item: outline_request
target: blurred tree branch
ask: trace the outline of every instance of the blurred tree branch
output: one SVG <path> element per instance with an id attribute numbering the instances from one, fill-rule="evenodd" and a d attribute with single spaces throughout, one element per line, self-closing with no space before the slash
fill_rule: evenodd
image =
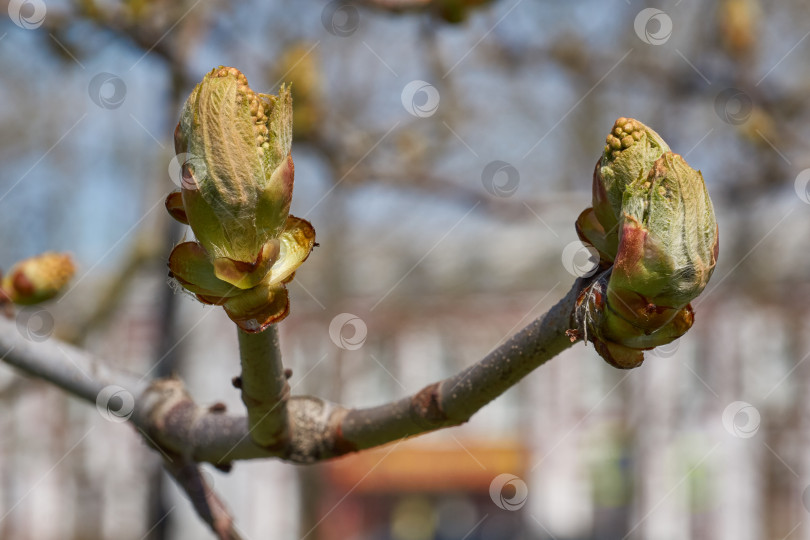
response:
<path id="1" fill-rule="evenodd" d="M 491 3 L 494 0 L 361 0 L 360 4 L 370 8 L 395 13 L 429 11 L 434 13 L 447 22 L 452 23 L 459 23 L 466 19 L 469 10 Z"/>
<path id="2" fill-rule="evenodd" d="M 108 282 L 90 311 L 76 321 L 67 326 L 62 336 L 64 340 L 75 345 L 81 345 L 85 340 L 90 332 L 107 322 L 120 306 L 128 290 L 129 283 L 137 277 L 142 269 L 148 265 L 159 262 L 163 265 L 165 258 L 161 250 L 164 246 L 156 245 L 152 234 L 143 234 L 133 242 L 133 249 L 129 251 L 129 255 L 119 270 Z"/>
<path id="3" fill-rule="evenodd" d="M 199 465 L 191 461 L 179 457 L 175 459 L 164 459 L 165 468 L 176 482 L 186 493 L 198 514 L 210 527 L 220 540 L 241 540 L 241 537 L 235 527 L 233 519 L 226 507 L 202 474 Z"/>
<path id="4" fill-rule="evenodd" d="M 436 0 L 363 0 L 360 4 L 373 8 L 396 12 L 401 12 L 409 10 L 419 10 L 424 9 L 436 3 Z"/>

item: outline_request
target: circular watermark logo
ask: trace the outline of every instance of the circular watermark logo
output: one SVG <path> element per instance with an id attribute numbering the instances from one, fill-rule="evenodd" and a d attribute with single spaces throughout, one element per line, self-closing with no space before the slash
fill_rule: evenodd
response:
<path id="1" fill-rule="evenodd" d="M 810 204 L 810 167 L 801 171 L 797 176 L 795 180 L 794 187 L 797 195 L 801 201 L 807 204 Z"/>
<path id="2" fill-rule="evenodd" d="M 655 8 L 645 8 L 638 13 L 634 21 L 634 29 L 639 39 L 648 44 L 655 45 L 661 45 L 667 42 L 672 35 L 673 27 L 672 19 L 662 10 Z"/>
<path id="3" fill-rule="evenodd" d="M 563 265 L 567 272 L 576 277 L 589 277 L 595 273 L 599 266 L 600 257 L 598 251 L 592 246 L 577 240 L 566 245 L 563 250 L 561 259 Z"/>
<path id="4" fill-rule="evenodd" d="M 419 80 L 414 80 L 407 84 L 403 89 L 401 96 L 401 101 L 403 106 L 408 113 L 416 117 L 423 118 L 430 117 L 437 111 L 440 100 L 440 96 L 436 87 L 425 81 Z"/>
<path id="5" fill-rule="evenodd" d="M 192 169 L 197 175 L 204 174 L 205 165 L 205 161 L 201 158 L 191 153 L 179 153 L 172 158 L 168 167 L 168 173 L 172 181 L 179 187 L 188 190 L 197 190 L 198 186 L 192 174 Z"/>
<path id="6" fill-rule="evenodd" d="M 727 88 L 717 94 L 714 103 L 715 111 L 719 118 L 724 122 L 731 125 L 740 125 L 746 122 L 750 117 L 754 108 L 752 99 L 745 91 L 735 88 Z"/>
<path id="7" fill-rule="evenodd" d="M 329 327 L 329 334 L 332 341 L 339 347 L 346 350 L 356 350 L 362 347 L 365 342 L 367 335 L 367 327 L 364 321 L 356 315 L 349 313 L 341 313 L 333 318 Z"/>
<path id="8" fill-rule="evenodd" d="M 333 0 L 326 5 L 322 11 L 321 16 L 321 22 L 325 29 L 331 34 L 340 37 L 346 37 L 352 35 L 359 27 L 360 14 L 357 8 L 349 2 L 345 0 Z"/>
<path id="9" fill-rule="evenodd" d="M 802 503 L 806 511 L 810 512 L 810 485 L 808 485 L 804 490 L 802 494 Z"/>
<path id="10" fill-rule="evenodd" d="M 497 160 L 489 163 L 482 171 L 482 183 L 487 192 L 497 197 L 506 198 L 511 196 L 517 191 L 520 181 L 520 176 L 518 170 L 510 164 L 504 161 Z"/>
<path id="11" fill-rule="evenodd" d="M 10 0 L 8 4 L 8 14 L 12 22 L 19 27 L 28 30 L 39 28 L 44 22 L 47 10 L 44 0 Z"/>
<path id="12" fill-rule="evenodd" d="M 674 356 L 677 352 L 679 348 L 680 339 L 676 339 L 671 342 L 667 344 L 656 347 L 653 350 L 649 351 L 649 354 L 661 358 L 670 358 Z"/>
<path id="13" fill-rule="evenodd" d="M 735 401 L 730 404 L 724 409 L 722 417 L 722 422 L 725 429 L 729 434 L 739 438 L 752 438 L 757 432 L 760 425 L 760 413 L 754 406 L 749 403 L 742 401 Z"/>
<path id="14" fill-rule="evenodd" d="M 123 103 L 125 99 L 127 90 L 123 79 L 112 73 L 103 72 L 94 76 L 91 80 L 88 87 L 88 93 L 91 100 L 98 106 L 104 109 L 111 110 L 119 108 Z"/>
<path id="15" fill-rule="evenodd" d="M 495 505 L 504 510 L 513 511 L 518 510 L 524 506 L 528 497 L 528 488 L 525 482 L 516 475 L 504 473 L 497 476 L 492 480 L 489 490 L 490 496 Z"/>
<path id="16" fill-rule="evenodd" d="M 19 333 L 26 339 L 33 342 L 42 342 L 48 339 L 52 335 L 55 324 L 54 319 L 50 312 L 43 308 L 38 306 L 29 306 L 18 311 L 16 318 L 16 326 Z"/>
<path id="17" fill-rule="evenodd" d="M 101 416 L 109 421 L 119 423 L 127 421 L 132 414 L 135 407 L 135 400 L 131 393 L 119 386 L 115 385 L 109 385 L 102 389 L 97 396 L 96 403 L 96 407 Z"/>

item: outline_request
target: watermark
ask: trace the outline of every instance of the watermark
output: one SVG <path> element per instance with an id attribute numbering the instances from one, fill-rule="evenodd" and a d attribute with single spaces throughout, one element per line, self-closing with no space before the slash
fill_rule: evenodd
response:
<path id="1" fill-rule="evenodd" d="M 524 506 L 528 497 L 528 488 L 525 482 L 517 476 L 508 473 L 504 473 L 495 477 L 491 483 L 489 490 L 490 496 L 495 505 L 504 510 L 512 511 L 516 511 Z"/>
<path id="2" fill-rule="evenodd" d="M 18 311 L 16 318 L 16 326 L 19 333 L 26 339 L 33 342 L 42 342 L 48 339 L 52 334 L 55 326 L 54 319 L 50 312 L 43 308 L 38 306 L 29 306 Z"/>
<path id="3" fill-rule="evenodd" d="M 403 106 L 408 113 L 419 118 L 424 118 L 432 116 L 437 111 L 440 100 L 440 96 L 436 87 L 425 81 L 419 80 L 414 80 L 407 84 L 404 88 L 401 94 L 401 101 Z"/>
<path id="4" fill-rule="evenodd" d="M 8 13 L 9 17 L 14 24 L 21 28 L 29 30 L 39 28 L 44 22 L 47 10 L 44 0 L 10 0 L 8 4 Z"/>
<path id="5" fill-rule="evenodd" d="M 487 192 L 497 197 L 506 198 L 511 196 L 517 191 L 520 181 L 520 176 L 518 170 L 510 164 L 504 161 L 497 160 L 489 163 L 482 171 L 482 183 Z"/>
<path id="6" fill-rule="evenodd" d="M 746 122 L 750 117 L 754 108 L 752 98 L 745 92 L 737 88 L 726 88 L 719 93 L 716 97 L 714 103 L 715 112 L 722 121 L 731 125 L 740 125 Z"/>
<path id="7" fill-rule="evenodd" d="M 359 25 L 360 15 L 358 10 L 352 3 L 345 0 L 333 0 L 326 5 L 322 11 L 321 16 L 321 22 L 325 29 L 331 34 L 340 37 L 346 37 L 351 35 L 358 29 Z"/>
<path id="8" fill-rule="evenodd" d="M 115 385 L 109 385 L 102 389 L 97 396 L 96 403 L 96 408 L 102 417 L 111 422 L 120 423 L 127 421 L 134 411 L 135 401 L 131 393 L 119 386 Z"/>
<path id="9" fill-rule="evenodd" d="M 808 485 L 805 489 L 802 494 L 802 503 L 806 511 L 810 513 L 810 485 Z"/>
<path id="10" fill-rule="evenodd" d="M 362 347 L 366 340 L 367 334 L 367 327 L 364 321 L 356 315 L 349 313 L 341 313 L 333 318 L 329 327 L 329 335 L 334 344 L 345 350 L 356 350 Z M 348 329 L 348 336 L 346 331 Z"/>
<path id="11" fill-rule="evenodd" d="M 794 187 L 797 195 L 801 201 L 807 204 L 810 204 L 810 167 L 799 172 L 795 180 Z"/>
<path id="12" fill-rule="evenodd" d="M 757 432 L 760 425 L 760 413 L 754 406 L 749 403 L 741 401 L 735 401 L 730 404 L 724 409 L 722 417 L 722 422 L 725 429 L 729 434 L 739 438 L 752 438 Z"/>
<path id="13" fill-rule="evenodd" d="M 564 267 L 571 275 L 582 278 L 591 276 L 596 272 L 599 266 L 600 257 L 598 251 L 592 246 L 578 240 L 567 244 L 563 250 L 561 259 Z"/>
<path id="14" fill-rule="evenodd" d="M 109 110 L 117 109 L 122 105 L 125 99 L 127 90 L 123 79 L 112 73 L 103 72 L 94 76 L 91 80 L 88 87 L 88 93 L 90 98 L 98 107 Z"/>
<path id="15" fill-rule="evenodd" d="M 671 342 L 667 344 L 658 346 L 652 350 L 647 353 L 660 358 L 670 358 L 674 356 L 677 352 L 679 348 L 680 339 L 676 339 Z"/>
<path id="16" fill-rule="evenodd" d="M 168 174 L 172 181 L 179 187 L 188 190 L 197 190 L 198 186 L 192 174 L 192 170 L 199 175 L 204 175 L 205 165 L 205 160 L 191 153 L 179 153 L 172 158 L 168 167 Z M 188 163 L 191 167 L 185 167 Z"/>
<path id="17" fill-rule="evenodd" d="M 662 10 L 655 8 L 645 8 L 638 13 L 634 21 L 634 29 L 639 39 L 648 44 L 655 45 L 662 45 L 670 39 L 673 29 L 673 23 L 671 18 Z"/>

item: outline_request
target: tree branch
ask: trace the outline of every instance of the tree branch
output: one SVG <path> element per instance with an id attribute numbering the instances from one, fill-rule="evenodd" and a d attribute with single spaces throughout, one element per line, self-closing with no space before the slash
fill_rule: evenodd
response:
<path id="1" fill-rule="evenodd" d="M 259 446 L 274 447 L 287 431 L 287 420 L 286 403 L 289 398 L 290 389 L 284 373 L 276 324 L 271 326 L 259 333 L 247 333 L 238 328 L 238 335 L 242 374 L 235 384 L 241 388 L 242 401 L 246 404 L 248 415 L 248 424 L 252 438 Z"/>
<path id="2" fill-rule="evenodd" d="M 293 396 L 287 403 L 289 430 L 287 436 L 272 446 L 261 447 L 252 441 L 246 418 L 227 415 L 222 408 L 203 408 L 195 404 L 178 378 L 156 381 L 145 394 L 142 410 L 148 417 L 142 423 L 151 427 L 150 436 L 173 451 L 191 456 L 195 460 L 222 465 L 234 460 L 264 457 L 276 457 L 298 463 L 310 463 L 385 444 L 402 438 L 464 423 L 478 410 L 512 386 L 530 372 L 572 344 L 565 332 L 573 327 L 572 316 L 578 295 L 587 284 L 586 280 L 578 280 L 566 296 L 547 312 L 477 363 L 454 376 L 430 385 L 413 395 L 378 407 L 350 409 L 310 396 Z"/>
<path id="3" fill-rule="evenodd" d="M 178 459 L 164 461 L 165 468 L 175 481 L 186 493 L 198 514 L 210 527 L 220 540 L 242 540 L 235 527 L 234 521 L 228 510 L 201 473 L 200 467 L 192 461 Z"/>
<path id="4" fill-rule="evenodd" d="M 478 362 L 454 376 L 429 385 L 417 393 L 392 403 L 370 408 L 350 409 L 310 396 L 286 397 L 286 382 L 267 373 L 277 373 L 280 363 L 269 345 L 277 346 L 276 336 L 260 334 L 240 343 L 244 353 L 264 360 L 263 376 L 275 384 L 274 389 L 284 388 L 283 394 L 272 393 L 280 403 L 286 401 L 288 430 L 271 445 L 259 445 L 253 439 L 248 417 L 229 415 L 221 404 L 203 407 L 194 402 L 178 378 L 155 379 L 145 390 L 142 384 L 128 384 L 86 354 L 57 342 L 29 343 L 20 338 L 13 323 L 0 320 L 0 353 L 5 361 L 92 402 L 106 384 L 114 383 L 132 390 L 135 397 L 135 409 L 131 420 L 165 452 L 193 462 L 209 462 L 224 468 L 234 460 L 274 457 L 298 463 L 309 463 L 384 444 L 407 437 L 465 423 L 477 411 L 515 384 L 527 374 L 571 345 L 566 331 L 574 327 L 573 314 L 578 295 L 588 283 L 580 278 L 567 295 L 548 311 Z M 71 350 L 72 363 L 68 363 L 58 349 Z M 90 374 L 94 380 L 89 381 L 83 372 Z"/>

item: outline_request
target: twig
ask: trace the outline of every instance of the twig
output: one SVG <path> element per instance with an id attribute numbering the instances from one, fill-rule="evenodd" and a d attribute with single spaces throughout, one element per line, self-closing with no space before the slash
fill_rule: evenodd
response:
<path id="1" fill-rule="evenodd" d="M 238 330 L 239 347 L 242 371 L 239 381 L 242 399 L 247 408 L 249 429 L 253 440 L 261 446 L 272 448 L 284 437 L 287 427 L 287 416 L 286 405 L 290 391 L 284 371 L 281 356 L 277 329 L 276 325 L 272 325 L 262 332 L 253 334 Z"/>

